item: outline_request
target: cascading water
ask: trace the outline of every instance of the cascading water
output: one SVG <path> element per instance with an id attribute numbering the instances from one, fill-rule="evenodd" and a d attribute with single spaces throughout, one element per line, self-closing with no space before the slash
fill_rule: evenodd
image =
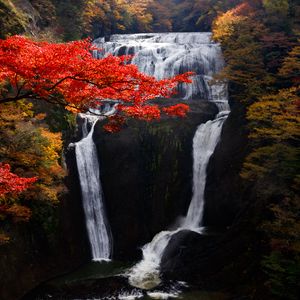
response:
<path id="1" fill-rule="evenodd" d="M 167 33 L 163 34 L 149 34 L 115 35 L 111 37 L 109 42 L 99 39 L 95 41 L 96 46 L 105 50 L 97 51 L 95 55 L 102 56 L 108 53 L 115 55 L 134 55 L 132 62 L 138 66 L 139 70 L 160 79 L 169 77 L 189 71 L 196 72 L 191 85 L 182 85 L 178 90 L 184 98 L 188 99 L 196 96 L 215 103 L 220 110 L 215 119 L 202 124 L 198 127 L 193 140 L 193 196 L 186 216 L 177 230 L 161 232 L 154 237 L 152 241 L 143 247 L 143 260 L 134 266 L 128 273 L 129 283 L 134 286 L 145 289 L 150 289 L 160 284 L 160 264 L 163 253 L 172 236 L 179 231 L 185 229 L 191 230 L 201 233 L 202 220 L 204 203 L 204 193 L 206 181 L 206 171 L 209 160 L 220 138 L 222 127 L 229 113 L 227 87 L 225 83 L 210 83 L 214 75 L 222 69 L 224 65 L 222 54 L 219 45 L 211 41 L 211 33 Z"/>
<path id="2" fill-rule="evenodd" d="M 157 234 L 150 243 L 146 244 L 142 249 L 143 253 L 143 260 L 134 266 L 129 272 L 129 283 L 134 286 L 144 289 L 150 289 L 161 283 L 160 274 L 160 262 L 165 249 L 173 235 L 180 231 L 185 229 L 194 231 L 201 233 L 203 229 L 201 226 L 203 214 L 204 202 L 204 195 L 206 180 L 206 171 L 209 160 L 220 138 L 222 127 L 228 115 L 229 111 L 224 111 L 219 113 L 215 119 L 200 125 L 195 134 L 193 141 L 193 155 L 194 159 L 193 168 L 193 196 L 186 216 L 177 230 L 167 231 L 163 231 Z"/>
<path id="3" fill-rule="evenodd" d="M 82 128 L 83 139 L 75 144 L 75 149 L 77 165 L 79 176 L 82 195 L 82 199 L 86 222 L 87 231 L 89 239 L 93 261 L 109 260 L 112 250 L 111 240 L 109 227 L 106 218 L 103 200 L 103 193 L 100 178 L 100 171 L 97 150 L 92 138 L 95 126 L 99 118 L 94 116 L 85 114 L 86 115 L 80 114 L 84 121 Z M 88 129 L 89 125 L 91 127 L 90 132 Z"/>
<path id="4" fill-rule="evenodd" d="M 193 141 L 193 193 L 192 199 L 186 216 L 181 225 L 182 228 L 201 232 L 202 221 L 204 209 L 204 195 L 206 180 L 206 171 L 209 160 L 220 138 L 222 128 L 223 124 L 227 117 L 228 111 L 219 113 L 215 119 L 200 125 L 195 134 Z"/>
<path id="5" fill-rule="evenodd" d="M 108 54 L 119 55 L 133 55 L 132 63 L 137 65 L 140 71 L 147 74 L 155 77 L 158 79 L 168 78 L 189 71 L 195 72 L 192 84 L 184 84 L 179 87 L 181 95 L 186 99 L 197 96 L 203 99 L 214 100 L 224 100 L 226 91 L 223 84 L 209 85 L 213 75 L 221 70 L 224 64 L 220 47 L 216 44 L 211 42 L 211 33 L 151 33 L 147 34 L 112 35 L 109 42 L 105 42 L 104 37 L 94 41 L 95 46 L 104 51 L 99 51 L 95 50 L 94 55 L 98 58 Z"/>

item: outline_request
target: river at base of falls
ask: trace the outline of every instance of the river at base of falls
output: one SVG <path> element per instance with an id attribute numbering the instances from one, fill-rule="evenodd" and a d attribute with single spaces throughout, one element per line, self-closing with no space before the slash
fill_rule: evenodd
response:
<path id="1" fill-rule="evenodd" d="M 36 290 L 26 296 L 21 300 L 100 300 L 133 300 L 137 299 L 141 300 L 164 299 L 173 300 L 171 299 L 192 300 L 225 300 L 230 299 L 228 295 L 222 292 L 212 292 L 201 290 L 190 289 L 184 282 L 167 282 L 160 286 L 149 291 L 145 291 L 141 289 L 135 288 L 127 284 L 127 279 L 122 275 L 130 265 L 123 262 L 92 262 L 85 265 L 73 272 L 49 281 L 42 285 Z"/>

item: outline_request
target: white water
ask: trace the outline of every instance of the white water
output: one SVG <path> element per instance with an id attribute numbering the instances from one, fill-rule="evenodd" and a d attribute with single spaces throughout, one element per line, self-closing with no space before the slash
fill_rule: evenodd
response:
<path id="1" fill-rule="evenodd" d="M 217 115 L 216 119 L 212 120 L 200 125 L 197 130 L 194 137 L 193 142 L 193 194 L 191 202 L 189 207 L 188 212 L 181 226 L 182 228 L 197 231 L 201 231 L 200 226 L 201 228 L 204 209 L 204 195 L 206 180 L 206 171 L 210 158 L 213 153 L 216 146 L 220 138 L 222 128 L 223 124 L 228 115 L 221 112 Z"/>
<path id="2" fill-rule="evenodd" d="M 76 159 L 79 176 L 82 195 L 82 201 L 85 215 L 86 225 L 93 261 L 109 260 L 112 250 L 110 232 L 106 218 L 103 200 L 103 193 L 100 178 L 100 168 L 99 166 L 97 150 L 92 138 L 96 122 L 99 118 L 95 116 L 80 114 L 84 121 L 82 128 L 83 139 L 75 144 Z M 89 125 L 91 125 L 90 132 L 88 129 Z"/>
<path id="3" fill-rule="evenodd" d="M 210 33 L 166 33 L 164 34 L 150 34 L 116 35 L 112 36 L 109 42 L 104 42 L 104 38 L 95 41 L 96 46 L 103 48 L 104 52 L 97 51 L 96 55 L 101 56 L 111 53 L 115 55 L 134 54 L 132 62 L 138 66 L 139 70 L 160 79 L 173 76 L 188 71 L 196 72 L 191 85 L 183 85 L 179 89 L 184 98 L 191 98 L 197 96 L 215 103 L 219 109 L 219 113 L 215 119 L 202 124 L 198 127 L 193 140 L 193 196 L 186 216 L 177 230 L 159 232 L 151 242 L 142 247 L 143 259 L 128 272 L 129 283 L 133 286 L 144 289 L 151 289 L 160 284 L 160 264 L 163 253 L 173 235 L 183 229 L 188 229 L 201 233 L 204 202 L 204 193 L 206 181 L 206 171 L 209 160 L 220 138 L 222 127 L 229 113 L 227 87 L 225 83 L 210 83 L 213 76 L 223 68 L 224 64 L 220 46 L 212 42 Z"/>
<path id="4" fill-rule="evenodd" d="M 179 231 L 179 229 L 175 231 L 163 231 L 157 234 L 150 243 L 144 245 L 142 249 L 143 253 L 143 259 L 130 270 L 128 274 L 129 282 L 132 286 L 148 290 L 155 287 L 161 283 L 160 274 L 160 263 L 163 253 L 171 238 L 173 234 Z"/>
<path id="5" fill-rule="evenodd" d="M 141 72 L 154 76 L 158 79 L 168 78 L 188 71 L 192 71 L 196 73 L 191 84 L 184 84 L 179 87 L 182 97 L 188 99 L 197 96 L 203 99 L 212 100 L 222 100 L 226 99 L 226 89 L 222 83 L 211 86 L 210 81 L 213 75 L 218 72 L 223 68 L 224 62 L 219 45 L 211 41 L 211 33 L 153 33 L 149 34 L 137 34 L 115 35 L 111 36 L 110 41 L 106 43 L 102 37 L 94 41 L 95 46 L 105 51 L 95 51 L 94 55 L 100 57 L 108 54 L 119 55 L 134 55 L 132 63 L 137 65 Z"/>

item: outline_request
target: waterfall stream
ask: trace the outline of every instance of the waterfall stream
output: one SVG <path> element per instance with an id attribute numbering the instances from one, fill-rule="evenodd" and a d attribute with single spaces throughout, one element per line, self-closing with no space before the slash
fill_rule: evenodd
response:
<path id="1" fill-rule="evenodd" d="M 128 274 L 130 284 L 136 287 L 144 289 L 149 289 L 153 288 L 161 283 L 160 274 L 160 264 L 164 251 L 173 235 L 182 230 L 186 229 L 200 233 L 203 231 L 202 222 L 204 203 L 204 195 L 206 180 L 206 171 L 209 160 L 214 151 L 215 148 L 220 139 L 222 127 L 228 115 L 229 111 L 220 111 L 216 118 L 200 125 L 197 129 L 193 141 L 193 196 L 186 216 L 182 221 L 180 225 L 176 230 L 168 231 L 163 231 L 157 234 L 150 243 L 144 245 L 142 249 L 143 253 L 143 259 L 130 270 Z"/>
<path id="2" fill-rule="evenodd" d="M 96 145 L 94 144 L 93 137 L 94 128 L 99 118 L 97 117 L 85 114 L 80 114 L 84 121 L 82 128 L 82 133 L 83 137 L 81 141 L 77 142 L 75 145 L 76 158 L 82 195 L 82 202 L 85 215 L 87 232 L 89 239 L 92 257 L 93 261 L 109 260 L 112 250 L 109 226 L 108 226 L 105 213 L 103 198 L 103 193 L 100 178 L 100 170 Z M 90 132 L 87 127 L 91 126 Z"/>
<path id="3" fill-rule="evenodd" d="M 220 46 L 211 40 L 211 33 L 163 33 L 156 34 L 113 35 L 107 43 L 101 38 L 95 41 L 96 46 L 103 49 L 102 53 L 98 50 L 93 53 L 99 57 L 109 54 L 118 55 L 133 55 L 132 63 L 136 64 L 140 71 L 160 79 L 169 77 L 189 71 L 197 73 L 193 77 L 193 83 L 189 85 L 184 84 L 179 87 L 179 94 L 186 99 L 197 97 L 215 103 L 220 111 L 214 119 L 202 124 L 197 129 L 193 141 L 193 194 L 187 214 L 177 229 L 172 231 L 163 231 L 157 234 L 150 243 L 142 247 L 143 259 L 128 271 L 129 283 L 133 286 L 144 289 L 150 289 L 156 286 L 161 282 L 160 275 L 160 264 L 163 253 L 173 235 L 181 230 L 187 229 L 201 233 L 204 202 L 204 195 L 206 180 L 206 168 L 220 138 L 223 125 L 229 113 L 227 87 L 226 83 L 215 82 L 211 83 L 212 77 L 224 67 L 224 62 Z"/>
<path id="4" fill-rule="evenodd" d="M 215 119 L 202 124 L 198 127 L 193 140 L 193 196 L 186 216 L 181 226 L 182 228 L 196 231 L 200 231 L 199 225 L 201 228 L 204 209 L 204 195 L 206 180 L 206 170 L 211 156 L 220 138 L 223 124 L 227 117 L 228 113 L 223 111 L 218 114 Z"/>

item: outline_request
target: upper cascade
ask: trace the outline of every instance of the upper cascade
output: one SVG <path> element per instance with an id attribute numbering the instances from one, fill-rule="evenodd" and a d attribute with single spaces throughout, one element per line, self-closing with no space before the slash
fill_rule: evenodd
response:
<path id="1" fill-rule="evenodd" d="M 109 54 L 118 56 L 123 55 L 133 55 L 132 63 L 138 66 L 139 70 L 142 72 L 160 79 L 169 78 L 185 72 L 194 72 L 193 80 L 193 84 L 181 84 L 179 87 L 180 96 L 186 99 L 195 98 L 195 97 L 213 101 L 223 101 L 227 99 L 227 90 L 225 83 L 211 84 L 212 76 L 220 71 L 225 67 L 220 45 L 212 41 L 212 33 L 197 32 L 195 33 L 156 33 L 113 35 L 106 42 L 104 38 L 100 38 L 94 41 L 94 45 L 101 50 L 95 50 L 94 55 L 99 58 Z"/>

